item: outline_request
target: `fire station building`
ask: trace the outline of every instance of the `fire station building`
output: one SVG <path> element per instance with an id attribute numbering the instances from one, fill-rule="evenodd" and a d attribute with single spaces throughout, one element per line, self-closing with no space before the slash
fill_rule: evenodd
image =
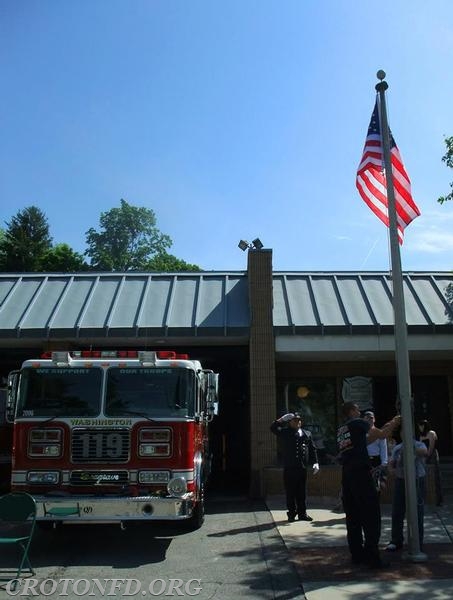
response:
<path id="1" fill-rule="evenodd" d="M 201 361 L 204 367 L 220 373 L 220 411 L 211 424 L 214 456 L 212 484 L 227 489 L 249 490 L 252 495 L 263 496 L 281 485 L 277 444 L 269 429 L 271 422 L 286 411 L 301 411 L 306 427 L 311 429 L 320 457 L 319 494 L 327 493 L 336 450 L 335 436 L 343 401 L 352 400 L 375 412 L 378 426 L 395 414 L 397 399 L 391 276 L 383 272 L 273 272 L 271 249 L 248 249 L 247 271 L 183 273 L 148 273 L 0 274 L 0 374 L 4 382 L 8 372 L 19 368 L 22 362 L 47 350 L 106 349 L 175 349 Z M 405 272 L 403 276 L 414 414 L 427 419 L 439 436 L 438 449 L 442 458 L 453 457 L 453 272 Z"/>

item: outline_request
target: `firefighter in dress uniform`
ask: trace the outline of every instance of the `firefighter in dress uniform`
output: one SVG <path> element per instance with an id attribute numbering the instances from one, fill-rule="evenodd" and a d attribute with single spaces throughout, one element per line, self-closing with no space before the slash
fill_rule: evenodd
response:
<path id="1" fill-rule="evenodd" d="M 284 465 L 284 484 L 286 496 L 288 522 L 294 522 L 297 516 L 300 521 L 313 521 L 306 511 L 306 491 L 307 467 L 312 464 L 314 474 L 319 473 L 319 467 L 316 449 L 312 440 L 311 432 L 302 428 L 302 417 L 296 413 L 288 413 L 273 422 L 270 429 L 280 439 Z"/>

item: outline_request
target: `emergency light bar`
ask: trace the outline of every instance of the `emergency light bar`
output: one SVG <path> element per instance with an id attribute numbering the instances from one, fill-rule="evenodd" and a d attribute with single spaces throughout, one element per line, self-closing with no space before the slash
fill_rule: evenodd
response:
<path id="1" fill-rule="evenodd" d="M 73 350 L 71 351 L 47 351 L 41 354 L 41 359 L 50 359 L 54 362 L 60 364 L 69 364 L 70 358 L 77 359 L 97 358 L 100 359 L 115 359 L 119 358 L 123 359 L 132 358 L 138 359 L 144 362 L 155 362 L 155 359 L 168 360 L 189 360 L 189 355 L 185 353 L 178 353 L 174 351 L 166 350 L 151 351 L 127 350 Z"/>

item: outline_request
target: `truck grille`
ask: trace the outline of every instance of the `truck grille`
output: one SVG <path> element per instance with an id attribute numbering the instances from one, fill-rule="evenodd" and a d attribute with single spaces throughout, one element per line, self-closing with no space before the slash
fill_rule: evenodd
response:
<path id="1" fill-rule="evenodd" d="M 70 478 L 71 485 L 85 485 L 83 486 L 100 485 L 123 485 L 129 483 L 129 475 L 127 471 L 72 471 Z"/>
<path id="2" fill-rule="evenodd" d="M 128 461 L 130 453 L 130 430 L 125 428 L 77 428 L 72 431 L 72 441 L 71 446 L 72 462 L 79 463 L 123 463 Z"/>

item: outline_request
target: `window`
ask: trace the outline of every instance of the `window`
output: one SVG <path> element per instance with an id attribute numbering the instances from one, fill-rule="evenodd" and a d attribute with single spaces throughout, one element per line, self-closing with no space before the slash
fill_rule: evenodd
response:
<path id="1" fill-rule="evenodd" d="M 101 395 L 102 370 L 97 368 L 65 368 L 52 367 L 48 368 L 25 368 L 22 372 L 19 391 L 18 416 L 44 416 L 48 417 L 59 416 L 83 417 L 88 416 L 96 416 L 100 413 Z"/>
<path id="2" fill-rule="evenodd" d="M 286 404 L 288 412 L 299 412 L 303 417 L 303 427 L 311 431 L 314 443 L 318 452 L 318 457 L 321 464 L 332 463 L 337 453 L 336 444 L 336 394 L 335 379 L 315 378 L 304 378 L 297 381 L 288 383 L 286 387 Z"/>
<path id="3" fill-rule="evenodd" d="M 105 414 L 110 417 L 128 416 L 165 417 L 185 417 L 194 415 L 194 374 L 190 369 L 174 368 L 127 368 L 111 367 L 107 373 L 107 392 Z"/>

